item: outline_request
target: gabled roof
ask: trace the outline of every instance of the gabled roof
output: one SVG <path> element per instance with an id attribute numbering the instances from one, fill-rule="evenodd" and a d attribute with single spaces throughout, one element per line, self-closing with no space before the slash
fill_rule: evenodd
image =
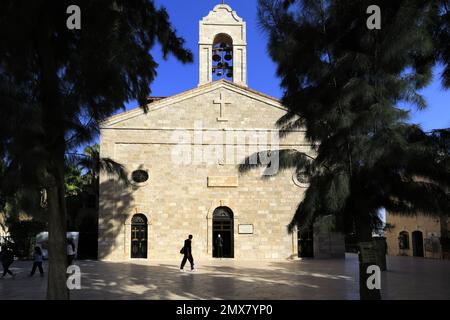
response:
<path id="1" fill-rule="evenodd" d="M 247 96 L 253 99 L 258 100 L 274 107 L 287 111 L 287 109 L 281 104 L 279 100 L 275 98 L 255 90 L 250 89 L 246 86 L 242 86 L 224 79 L 205 84 L 193 89 L 168 97 L 157 100 L 147 105 L 148 107 L 148 113 L 171 105 L 196 96 L 221 88 L 226 88 L 231 91 Z M 127 111 L 126 111 L 110 117 L 100 123 L 100 127 L 107 127 L 118 123 L 141 115 L 145 113 L 141 106 Z"/>

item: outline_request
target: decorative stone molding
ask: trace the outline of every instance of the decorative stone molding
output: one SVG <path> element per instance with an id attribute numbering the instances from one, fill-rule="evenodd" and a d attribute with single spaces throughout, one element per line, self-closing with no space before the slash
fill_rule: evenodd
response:
<path id="1" fill-rule="evenodd" d="M 292 176 L 292 179 L 295 185 L 302 188 L 308 188 L 309 185 L 310 184 L 304 181 L 301 181 L 299 180 L 297 172 L 294 172 Z"/>

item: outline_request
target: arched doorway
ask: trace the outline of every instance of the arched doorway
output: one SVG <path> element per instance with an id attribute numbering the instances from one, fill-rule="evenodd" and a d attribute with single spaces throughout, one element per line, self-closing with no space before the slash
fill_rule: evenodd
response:
<path id="1" fill-rule="evenodd" d="M 145 215 L 141 214 L 136 214 L 132 217 L 131 226 L 131 258 L 147 258 L 147 248 L 148 244 L 147 229 L 147 219 Z"/>
<path id="2" fill-rule="evenodd" d="M 298 248 L 298 257 L 307 258 L 313 258 L 314 256 L 313 236 L 313 232 L 312 227 L 306 230 L 298 230 L 297 234 Z"/>
<path id="3" fill-rule="evenodd" d="M 423 235 L 421 231 L 416 231 L 412 232 L 412 240 L 413 252 L 413 256 L 420 257 L 424 257 L 423 242 Z"/>
<path id="4" fill-rule="evenodd" d="M 231 209 L 227 207 L 219 207 L 214 210 L 213 215 L 213 229 L 212 227 L 213 235 L 213 257 L 218 257 L 218 252 L 216 243 L 219 233 L 223 241 L 223 258 L 234 258 L 234 222 L 233 213 Z"/>

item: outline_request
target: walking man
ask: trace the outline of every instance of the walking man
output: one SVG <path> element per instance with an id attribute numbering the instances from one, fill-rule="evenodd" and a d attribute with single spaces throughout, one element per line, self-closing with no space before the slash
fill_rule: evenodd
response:
<path id="1" fill-rule="evenodd" d="M 192 256 L 192 249 L 191 245 L 193 236 L 189 234 L 188 239 L 186 239 L 184 243 L 183 252 L 184 256 L 182 262 L 181 261 L 180 271 L 184 271 L 184 267 L 186 263 L 187 260 L 189 260 L 191 267 L 191 271 L 194 271 L 194 260 Z"/>
<path id="2" fill-rule="evenodd" d="M 216 239 L 217 256 L 218 258 L 222 258 L 223 256 L 223 239 L 219 233 L 218 236 Z"/>
<path id="3" fill-rule="evenodd" d="M 3 247 L 1 252 L 0 253 L 0 257 L 3 268 L 3 274 L 1 278 L 3 278 L 7 275 L 5 274 L 10 274 L 14 279 L 15 275 L 9 269 L 10 265 L 13 263 L 14 259 L 14 255 L 12 250 L 8 247 Z"/>

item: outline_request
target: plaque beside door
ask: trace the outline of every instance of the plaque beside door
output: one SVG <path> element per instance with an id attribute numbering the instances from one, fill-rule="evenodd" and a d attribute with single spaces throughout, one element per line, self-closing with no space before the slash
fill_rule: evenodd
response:
<path id="1" fill-rule="evenodd" d="M 253 226 L 252 224 L 239 224 L 238 227 L 238 233 L 241 234 L 252 234 L 254 233 Z"/>

